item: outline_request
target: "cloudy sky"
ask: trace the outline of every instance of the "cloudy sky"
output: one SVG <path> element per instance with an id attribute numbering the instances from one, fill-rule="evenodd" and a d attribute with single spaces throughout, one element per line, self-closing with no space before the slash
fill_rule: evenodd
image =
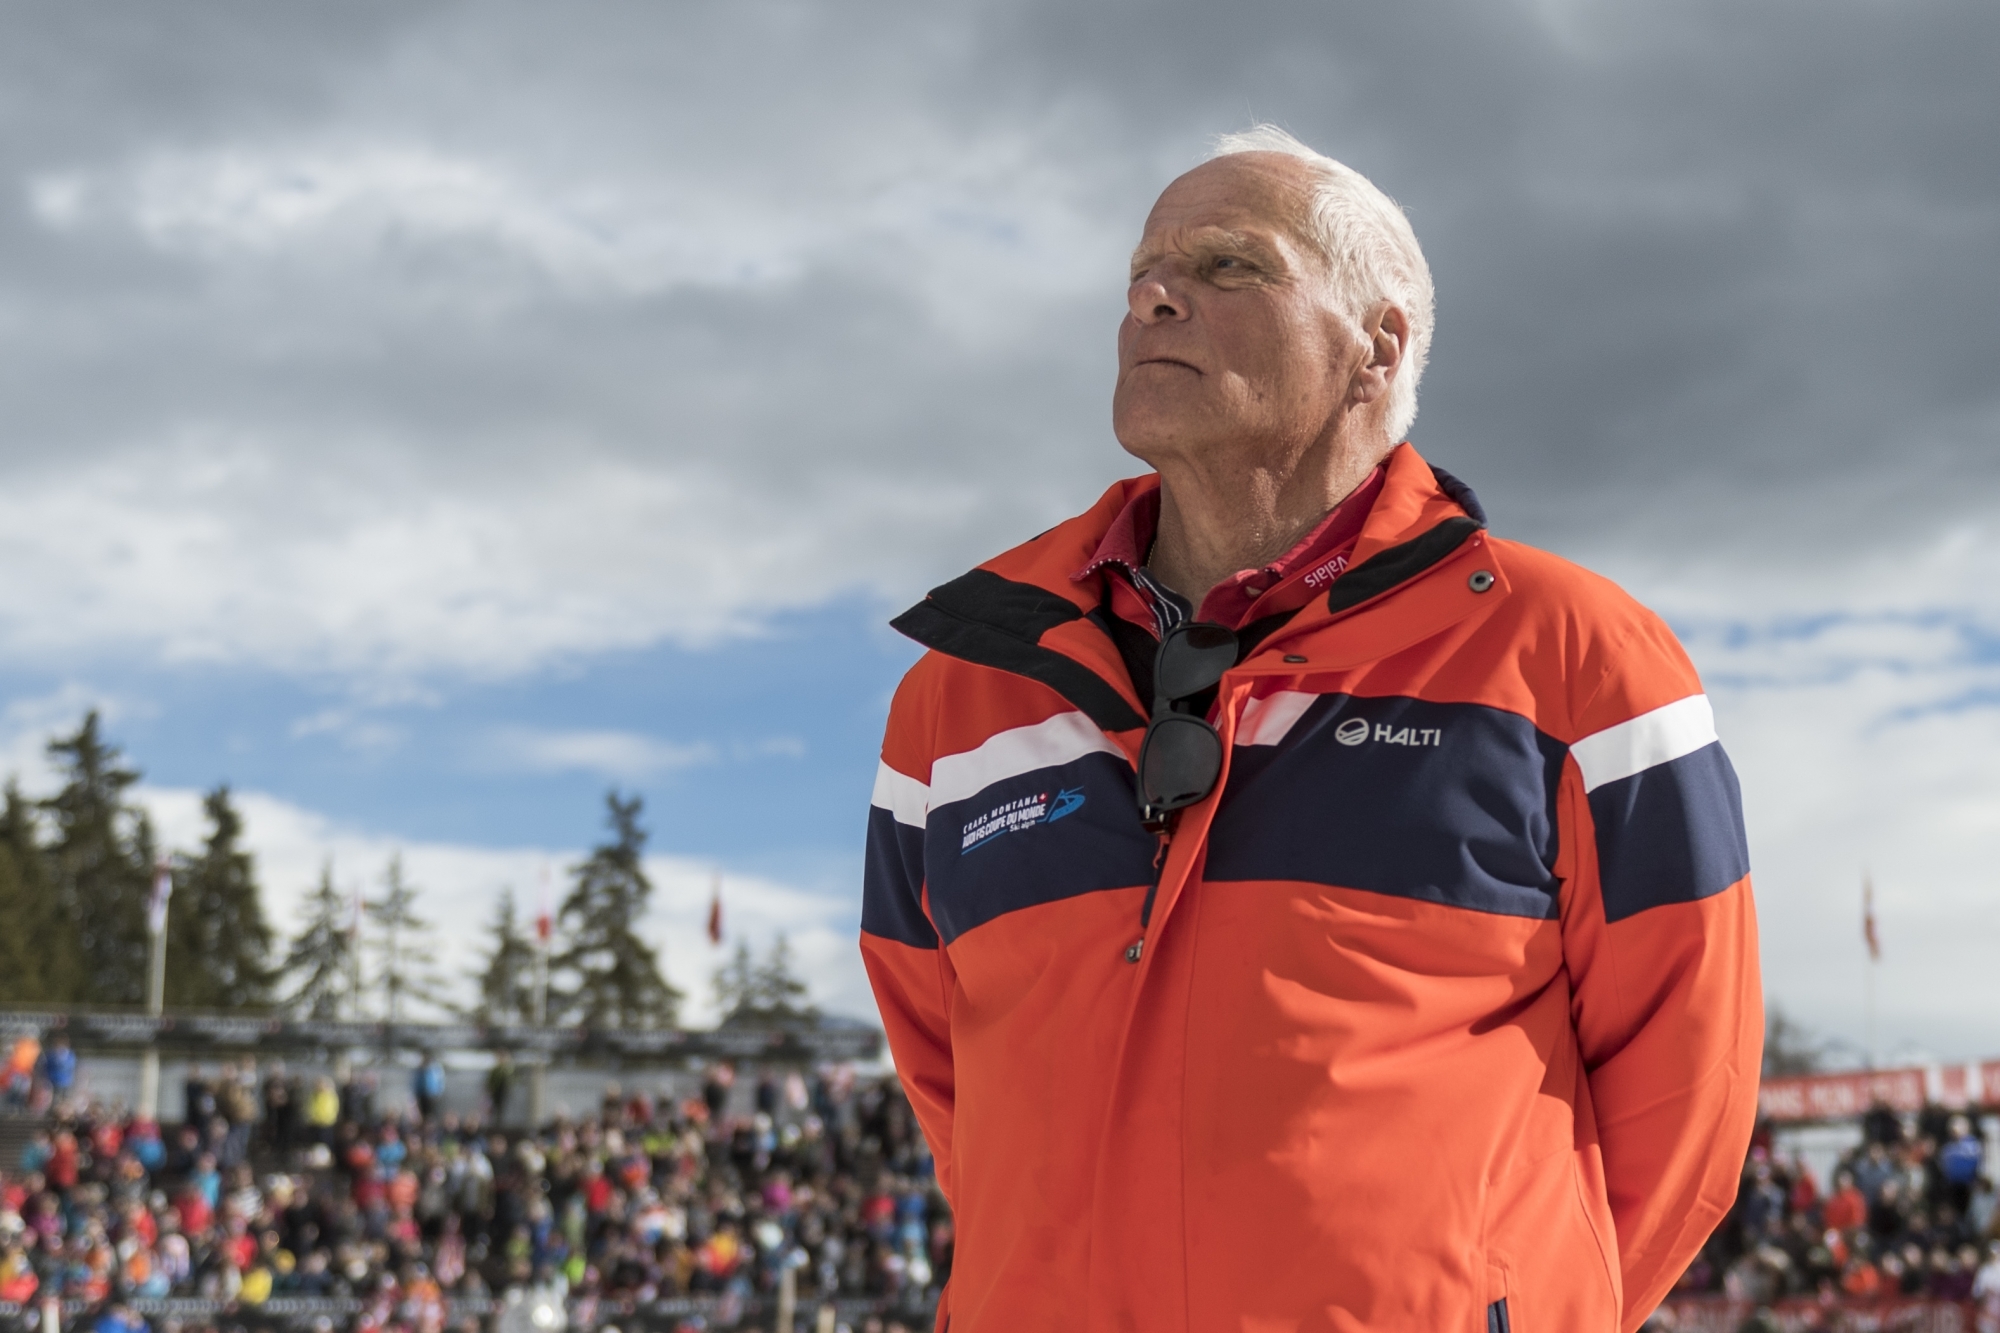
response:
<path id="1" fill-rule="evenodd" d="M 1863 1041 L 1859 878 L 1873 872 L 1881 915 L 1880 1048 L 2000 1056 L 2000 153 L 2000 10 L 1969 0 L 1658 3 L 1516 0 L 1371 6 L 1323 3 L 487 4 L 10 6 L 0 57 L 0 762 L 36 787 L 45 737 L 96 705 L 145 773 L 162 825 L 184 844 L 199 836 L 196 793 L 224 779 L 241 792 L 279 919 L 328 853 L 343 881 L 368 879 L 400 848 L 459 955 L 502 884 L 530 897 L 596 836 L 608 786 L 645 794 L 662 890 L 655 927 L 674 979 L 704 1000 L 713 959 L 696 926 L 720 872 L 730 932 L 759 943 L 786 924 L 829 1007 L 868 1012 L 854 951 L 860 830 L 887 693 L 912 654 L 881 622 L 924 589 L 1086 504 L 1129 465 L 1108 432 L 1108 395 L 1124 258 L 1151 197 L 1221 132 L 1272 119 L 1367 173 L 1407 207 L 1437 275 L 1440 326 L 1413 438 L 1481 491 L 1498 528 L 1619 578 L 1680 628 L 1708 679 L 1746 788 L 1772 998 L 1832 1039 Z"/>

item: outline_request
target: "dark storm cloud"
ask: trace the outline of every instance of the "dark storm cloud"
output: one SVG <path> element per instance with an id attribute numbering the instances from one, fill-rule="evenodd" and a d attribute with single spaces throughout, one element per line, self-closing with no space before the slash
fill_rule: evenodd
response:
<path id="1" fill-rule="evenodd" d="M 1052 6 L 997 26 L 1050 89 L 1096 86 L 1103 103 L 1183 135 L 1255 116 L 1272 118 L 1369 173 L 1408 207 L 1437 272 L 1441 324 L 1417 435 L 1484 483 L 1511 519 L 1547 537 L 1595 542 L 1639 519 L 1734 544 L 1760 544 L 1754 529 L 1789 528 L 1913 478 L 1900 520 L 1934 519 L 1939 479 L 1952 477 L 1951 508 L 1990 505 L 2000 474 L 1994 365 L 2000 362 L 2000 160 L 1987 143 L 2000 114 L 2000 12 L 1975 4 L 1596 6 L 1557 3 L 1539 6 L 1258 7 L 1247 24 L 1194 5 Z"/>
<path id="2" fill-rule="evenodd" d="M 1080 504 L 1128 463 L 1109 440 L 1106 405 L 1121 256 L 1153 194 L 1219 131 L 1270 118 L 1367 172 L 1408 207 L 1437 273 L 1441 320 L 1416 438 L 1480 485 L 1508 531 L 1593 556 L 1678 537 L 1728 559 L 1780 559 L 1826 519 L 1864 504 L 1887 533 L 1990 505 L 2000 487 L 1993 314 L 2000 296 L 2000 168 L 1988 147 L 2000 13 L 1970 4 L 1583 5 L 1131 5 L 939 6 L 505 6 L 32 10 L 0 55 L 0 311 L 0 469 L 44 479 L 98 458 L 122 468 L 169 440 L 227 438 L 305 494 L 470 495 L 503 517 L 578 459 L 610 459 L 739 495 L 744 513 L 802 533 L 823 574 L 801 597 L 854 580 L 906 592 Z M 828 504 L 880 504 L 856 532 L 825 521 Z M 319 190 L 308 221 L 285 212 L 291 175 Z M 246 558 L 302 523 L 241 533 Z M 225 529 L 251 504 L 235 491 L 213 501 Z"/>

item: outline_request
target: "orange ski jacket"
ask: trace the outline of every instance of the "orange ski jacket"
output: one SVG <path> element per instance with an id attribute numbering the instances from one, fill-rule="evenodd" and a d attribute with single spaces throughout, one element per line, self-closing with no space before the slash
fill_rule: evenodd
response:
<path id="1" fill-rule="evenodd" d="M 895 694 L 870 815 L 861 945 L 896 1064 L 932 1150 L 957 1229 L 954 1268 L 937 1317 L 948 1331 L 1564 1333 L 1637 1328 L 1730 1208 L 1753 1121 L 1763 1031 L 1756 937 L 1739 790 L 1694 669 L 1665 624 L 1609 582 L 1538 550 L 1490 537 L 1472 493 L 1403 444 L 1395 452 L 1346 574 L 1248 650 L 1222 683 L 1210 717 L 1226 742 L 1223 778 L 1161 841 L 1143 829 L 1133 789 L 1146 712 L 1106 626 L 1101 585 L 1070 580 L 1144 478 L 1116 483 L 1090 511 L 936 589 L 895 626 L 929 648 Z"/>

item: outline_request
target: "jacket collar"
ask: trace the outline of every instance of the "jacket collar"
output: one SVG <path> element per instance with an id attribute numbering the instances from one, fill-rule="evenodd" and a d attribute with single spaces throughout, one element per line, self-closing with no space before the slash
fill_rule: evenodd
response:
<path id="1" fill-rule="evenodd" d="M 1088 511 L 934 589 L 923 601 L 891 622 L 899 632 L 943 654 L 1038 680 L 1056 690 L 1109 733 L 1144 727 L 1145 718 L 1115 645 L 1089 613 L 1099 605 L 1096 580 L 1072 581 L 1071 575 L 1097 550 L 1110 526 L 1135 495 L 1159 485 L 1157 474 L 1115 482 Z M 1473 493 L 1454 477 L 1430 465 L 1406 442 L 1392 451 L 1384 483 L 1357 542 L 1352 564 L 1324 598 L 1317 598 L 1282 627 L 1286 638 L 1376 602 L 1421 577 L 1485 529 L 1485 515 Z M 1245 627 L 1257 639 L 1277 633 L 1279 625 Z"/>

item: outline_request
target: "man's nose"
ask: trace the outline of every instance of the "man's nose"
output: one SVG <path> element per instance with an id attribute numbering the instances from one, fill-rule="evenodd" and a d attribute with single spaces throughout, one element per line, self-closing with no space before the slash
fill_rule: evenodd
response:
<path id="1" fill-rule="evenodd" d="M 1141 324 L 1151 324 L 1167 320 L 1186 319 L 1188 312 L 1187 302 L 1165 282 L 1156 276 L 1148 275 L 1132 283 L 1128 289 L 1128 302 L 1133 318 Z"/>

